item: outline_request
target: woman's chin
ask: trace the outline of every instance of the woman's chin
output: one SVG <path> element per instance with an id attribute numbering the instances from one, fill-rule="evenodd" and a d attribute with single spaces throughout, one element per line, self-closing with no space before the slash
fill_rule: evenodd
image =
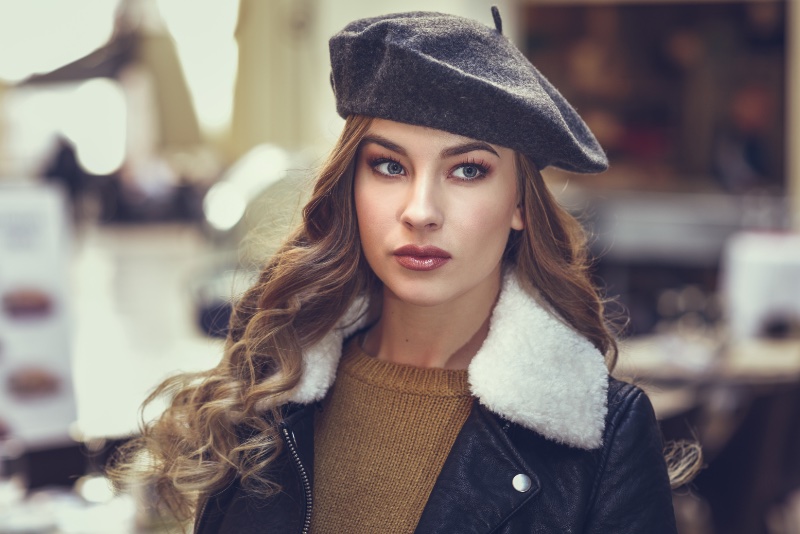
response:
<path id="1" fill-rule="evenodd" d="M 390 285 L 384 284 L 385 298 L 390 298 L 406 305 L 421 307 L 433 307 L 445 304 L 455 299 L 457 295 L 443 287 L 441 282 L 435 283 L 413 282 L 415 283 L 394 284 Z"/>

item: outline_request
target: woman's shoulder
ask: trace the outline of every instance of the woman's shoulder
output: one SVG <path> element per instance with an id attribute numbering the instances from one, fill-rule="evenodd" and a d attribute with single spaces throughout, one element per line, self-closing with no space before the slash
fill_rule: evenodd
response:
<path id="1" fill-rule="evenodd" d="M 608 435 L 619 430 L 619 425 L 626 420 L 635 420 L 644 423 L 652 424 L 656 422 L 654 410 L 650 400 L 642 388 L 636 385 L 610 376 L 608 380 L 606 424 L 604 434 Z"/>
<path id="2" fill-rule="evenodd" d="M 664 443 L 660 427 L 652 404 L 642 387 L 610 377 L 608 392 L 608 407 L 603 438 L 603 445 L 600 451 L 600 461 L 606 472 L 622 469 L 623 465 L 629 468 L 633 466 L 653 473 L 663 487 L 669 488 L 665 460 L 663 455 Z"/>
<path id="3" fill-rule="evenodd" d="M 610 376 L 608 379 L 607 398 L 608 414 L 613 415 L 621 409 L 627 409 L 634 404 L 650 404 L 650 401 L 643 389 L 638 385 Z"/>

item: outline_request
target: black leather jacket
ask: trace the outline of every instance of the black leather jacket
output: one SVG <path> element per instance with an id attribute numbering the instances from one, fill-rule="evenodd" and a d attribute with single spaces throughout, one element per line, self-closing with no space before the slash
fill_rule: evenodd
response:
<path id="1" fill-rule="evenodd" d="M 534 431 L 506 421 L 477 402 L 457 438 L 437 480 L 416 529 L 420 533 L 574 533 L 619 534 L 631 533 L 664 534 L 676 532 L 671 495 L 663 456 L 661 435 L 650 402 L 641 390 L 629 384 L 610 379 L 608 391 L 608 408 L 601 447 L 591 450 L 575 448 L 546 438 Z M 282 422 L 281 431 L 286 445 L 276 476 L 284 490 L 276 496 L 266 499 L 245 492 L 235 483 L 206 500 L 199 512 L 195 531 L 201 534 L 222 533 L 283 533 L 298 534 L 308 532 L 313 506 L 312 498 L 313 470 L 313 414 L 316 408 L 312 405 L 298 407 Z M 512 482 L 521 473 L 531 480 L 529 489 Z"/>

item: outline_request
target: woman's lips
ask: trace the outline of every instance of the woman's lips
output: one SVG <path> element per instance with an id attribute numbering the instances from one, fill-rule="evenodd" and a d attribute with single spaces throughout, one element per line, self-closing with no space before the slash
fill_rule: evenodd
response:
<path id="1" fill-rule="evenodd" d="M 428 271 L 436 269 L 442 266 L 450 260 L 451 256 L 448 252 L 433 246 L 425 246 L 407 245 L 394 250 L 394 256 L 399 264 L 405 268 L 416 271 Z"/>

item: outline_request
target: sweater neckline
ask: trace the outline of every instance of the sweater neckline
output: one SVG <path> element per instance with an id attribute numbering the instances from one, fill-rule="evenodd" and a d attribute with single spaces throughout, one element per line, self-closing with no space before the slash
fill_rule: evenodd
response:
<path id="1" fill-rule="evenodd" d="M 471 396 L 467 369 L 427 368 L 381 360 L 366 353 L 361 346 L 361 335 L 355 335 L 345 342 L 340 372 L 359 381 L 382 389 L 409 394 L 442 397 L 466 397 Z"/>

